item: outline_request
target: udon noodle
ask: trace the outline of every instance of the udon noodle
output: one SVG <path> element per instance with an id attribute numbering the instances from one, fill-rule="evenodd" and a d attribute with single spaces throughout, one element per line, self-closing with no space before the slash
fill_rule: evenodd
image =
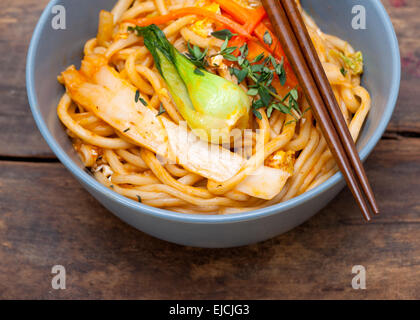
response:
<path id="1" fill-rule="evenodd" d="M 229 168 L 217 168 L 213 160 L 195 159 L 194 165 L 185 165 L 180 154 L 171 162 L 162 161 L 168 151 L 159 151 L 162 146 L 183 149 L 182 141 L 167 142 L 173 138 L 170 130 L 186 120 L 156 65 L 154 57 L 145 45 L 143 38 L 134 32 L 135 22 L 145 18 L 157 18 L 186 7 L 200 7 L 241 23 L 223 8 L 222 1 L 198 0 L 119 0 L 111 12 L 101 11 L 97 37 L 87 41 L 84 48 L 84 57 L 80 72 L 71 67 L 57 78 L 67 89 L 58 106 L 58 115 L 83 163 L 100 183 L 122 195 L 147 205 L 184 213 L 213 214 L 235 213 L 266 207 L 295 197 L 320 185 L 336 173 L 338 169 L 306 101 L 301 95 L 298 99 L 300 112 L 275 109 L 268 111 L 267 106 L 248 111 L 246 133 L 239 139 L 243 152 L 228 163 Z M 371 105 L 369 93 L 360 85 L 362 69 L 361 53 L 356 52 L 349 43 L 334 36 L 323 33 L 306 13 L 302 11 L 308 29 L 354 140 L 358 137 Z M 207 51 L 209 63 L 204 66 L 209 71 L 237 85 L 237 74 L 228 71 L 238 63 L 227 60 L 218 54 L 225 44 L 225 40 L 211 35 L 213 31 L 231 28 L 208 17 L 189 14 L 182 16 L 178 15 L 158 25 L 169 41 L 179 52 L 186 53 L 193 46 Z M 168 130 L 163 136 L 152 127 L 145 133 L 146 122 L 131 123 L 135 129 L 149 135 L 144 141 L 134 135 L 134 129 L 122 129 L 120 113 L 126 112 L 120 93 L 127 91 L 130 97 L 154 125 Z M 236 4 L 251 10 L 259 9 L 260 1 L 230 0 Z M 246 94 L 254 86 L 252 79 L 246 78 L 239 86 Z M 237 151 L 229 142 L 219 146 L 231 155 Z M 118 96 L 118 107 L 107 109 L 106 103 Z M 283 97 L 291 88 L 280 88 L 278 94 Z M 269 39 L 258 44 L 263 47 L 273 40 Z M 110 67 L 113 71 L 100 70 L 100 66 Z M 83 93 L 75 90 L 81 86 L 85 86 Z M 254 93 L 248 100 L 259 98 Z M 135 99 L 131 97 L 133 90 L 137 93 Z M 266 18 L 262 22 L 269 28 Z M 230 163 L 238 164 L 234 169 Z"/>

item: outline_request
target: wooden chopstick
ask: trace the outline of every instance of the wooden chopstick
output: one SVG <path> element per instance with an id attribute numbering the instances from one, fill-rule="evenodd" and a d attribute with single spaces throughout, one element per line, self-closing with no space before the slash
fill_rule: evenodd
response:
<path id="1" fill-rule="evenodd" d="M 325 105 L 313 76 L 301 50 L 296 37 L 290 24 L 282 3 L 276 0 L 262 0 L 263 4 L 273 25 L 274 30 L 293 69 L 312 108 L 317 121 L 320 126 L 329 147 L 346 181 L 362 212 L 364 217 L 367 221 L 371 220 L 369 208 L 362 193 L 352 169 L 350 162 L 334 125 Z"/>
<path id="2" fill-rule="evenodd" d="M 334 124 L 352 166 L 374 214 L 379 214 L 379 209 L 365 171 L 358 154 L 355 144 L 339 106 L 320 60 L 318 56 L 300 12 L 297 4 L 295 0 L 281 0 L 285 11 L 301 49 L 306 59 L 307 64 L 311 70 L 320 92 Z"/>

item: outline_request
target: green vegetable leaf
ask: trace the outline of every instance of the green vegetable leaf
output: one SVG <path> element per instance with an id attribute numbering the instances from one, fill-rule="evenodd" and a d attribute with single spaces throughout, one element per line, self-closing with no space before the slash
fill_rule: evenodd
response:
<path id="1" fill-rule="evenodd" d="M 166 111 L 166 110 L 163 106 L 161 102 L 159 109 L 159 111 L 157 115 L 158 116 L 159 116 L 167 112 Z"/>
<path id="2" fill-rule="evenodd" d="M 221 47 L 221 50 L 220 51 L 222 52 L 226 49 L 228 45 L 228 41 L 229 41 L 227 37 Z"/>
<path id="3" fill-rule="evenodd" d="M 238 84 L 242 83 L 244 81 L 248 74 L 248 71 L 244 69 L 240 70 L 242 69 L 233 68 L 229 68 L 231 75 L 235 75 L 238 81 Z"/>
<path id="4" fill-rule="evenodd" d="M 210 34 L 212 35 L 212 36 L 221 40 L 225 40 L 226 39 L 231 40 L 232 37 L 237 35 L 238 34 L 234 34 L 228 29 L 224 29 L 222 30 L 216 31 Z"/>
<path id="5" fill-rule="evenodd" d="M 224 57 L 224 58 L 229 61 L 234 62 L 238 61 L 238 58 L 235 56 L 230 54 L 226 54 L 222 56 Z"/>
<path id="6" fill-rule="evenodd" d="M 239 52 L 240 50 L 240 56 L 238 58 L 238 63 L 241 67 L 243 65 L 246 60 L 246 59 L 248 55 L 249 51 L 247 43 L 244 44 L 244 45 L 240 47 Z"/>
<path id="7" fill-rule="evenodd" d="M 253 109 L 259 109 L 265 107 L 265 106 L 262 100 L 261 99 L 259 100 L 253 101 L 252 106 Z"/>
<path id="8" fill-rule="evenodd" d="M 278 104 L 274 104 L 273 107 L 277 110 L 278 110 L 283 113 L 286 114 L 292 115 L 291 110 L 286 106 L 280 103 L 276 103 Z"/>
<path id="9" fill-rule="evenodd" d="M 298 100 L 298 91 L 296 89 L 292 89 L 290 92 L 291 97 L 296 101 Z"/>
<path id="10" fill-rule="evenodd" d="M 258 93 L 258 89 L 256 88 L 252 88 L 248 90 L 247 94 L 250 96 L 256 96 Z"/>
<path id="11" fill-rule="evenodd" d="M 199 47 L 188 45 L 188 52 L 186 56 L 182 55 L 167 39 L 163 32 L 155 24 L 150 26 L 138 28 L 139 35 L 143 36 L 145 45 L 155 60 L 155 64 L 166 83 L 178 110 L 190 127 L 201 139 L 217 144 L 230 138 L 230 131 L 234 128 L 245 129 L 249 121 L 250 100 L 248 95 L 237 85 L 217 75 L 200 68 L 206 65 L 207 49 L 203 51 Z M 231 50 L 225 45 L 223 49 L 227 51 Z M 238 76 L 242 71 L 238 70 Z"/>
<path id="12" fill-rule="evenodd" d="M 204 73 L 197 67 L 194 71 L 195 74 L 202 76 L 204 76 Z"/>
<path id="13" fill-rule="evenodd" d="M 296 123 L 298 121 L 295 119 L 293 120 L 291 120 L 285 123 L 285 126 L 287 126 L 293 123 Z"/>
<path id="14" fill-rule="evenodd" d="M 264 57 L 265 56 L 264 53 L 259 54 L 257 57 L 256 57 L 253 59 L 251 63 L 257 63 L 261 61 Z"/>
<path id="15" fill-rule="evenodd" d="M 267 31 L 266 31 L 263 37 L 264 42 L 268 45 L 271 46 L 273 42 L 273 40 L 270 33 Z"/>
<path id="16" fill-rule="evenodd" d="M 262 86 L 261 85 L 258 89 L 258 92 L 264 105 L 267 106 L 269 105 L 272 99 L 272 97 L 269 91 L 266 87 Z"/>
<path id="17" fill-rule="evenodd" d="M 142 98 L 140 96 L 138 100 L 145 106 L 148 106 L 148 103 Z"/>
<path id="18" fill-rule="evenodd" d="M 254 115 L 260 120 L 262 120 L 262 116 L 260 112 L 258 110 L 254 109 L 252 110 Z"/>
<path id="19" fill-rule="evenodd" d="M 198 46 L 194 45 L 193 48 L 189 42 L 188 42 L 187 46 L 188 50 L 188 53 L 186 53 L 187 58 L 198 68 L 206 69 L 204 68 L 206 68 L 208 64 L 206 58 L 209 49 L 205 49 L 203 52 Z"/>
<path id="20" fill-rule="evenodd" d="M 273 106 L 269 106 L 271 107 L 268 107 L 267 112 L 267 117 L 270 118 L 271 118 L 272 113 L 274 110 Z"/>

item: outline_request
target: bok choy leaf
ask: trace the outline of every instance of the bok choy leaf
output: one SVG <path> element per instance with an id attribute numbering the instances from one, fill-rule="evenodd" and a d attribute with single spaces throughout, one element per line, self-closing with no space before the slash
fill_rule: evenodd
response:
<path id="1" fill-rule="evenodd" d="M 237 85 L 219 76 L 198 68 L 189 60 L 171 45 L 161 30 L 154 24 L 147 27 L 136 27 L 137 34 L 144 38 L 145 45 L 153 56 L 157 68 L 164 79 L 179 111 L 195 134 L 202 139 L 214 143 L 229 142 L 232 129 L 245 129 L 248 124 L 251 103 L 246 93 Z"/>

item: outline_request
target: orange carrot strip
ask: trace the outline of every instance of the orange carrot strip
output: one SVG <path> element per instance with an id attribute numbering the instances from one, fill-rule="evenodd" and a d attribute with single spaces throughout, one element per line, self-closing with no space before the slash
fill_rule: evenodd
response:
<path id="1" fill-rule="evenodd" d="M 271 24 L 266 18 L 266 13 L 264 7 L 261 6 L 254 9 L 248 9 L 231 0 L 213 0 L 220 5 L 220 7 L 230 15 L 237 21 L 245 24 L 244 29 L 245 27 L 250 34 L 254 33 L 260 41 L 269 51 L 275 57 L 280 60 L 284 57 L 284 65 L 287 75 L 287 85 L 292 88 L 299 84 L 298 83 L 297 79 L 285 55 L 277 38 L 269 28 Z M 266 44 L 264 41 L 264 34 L 268 31 L 273 41 L 271 45 Z M 255 56 L 256 56 L 264 51 L 259 51 Z M 247 45 L 252 46 L 251 41 Z"/>
<path id="2" fill-rule="evenodd" d="M 237 21 L 242 24 L 244 24 L 244 28 L 251 34 L 256 27 L 262 20 L 262 19 L 266 17 L 266 12 L 263 6 L 261 6 L 251 9 L 246 8 L 233 1 L 229 0 L 213 0 L 219 4 L 221 8 L 234 18 Z"/>
<path id="3" fill-rule="evenodd" d="M 171 21 L 187 15 L 194 15 L 206 17 L 216 21 L 224 25 L 229 29 L 234 32 L 250 40 L 252 37 L 248 31 L 244 27 L 232 20 L 228 18 L 205 9 L 196 7 L 188 7 L 172 11 L 166 15 L 151 17 L 127 20 L 126 22 L 130 22 L 139 26 L 147 26 L 153 24 L 159 25 L 164 24 Z"/>
<path id="4" fill-rule="evenodd" d="M 263 53 L 265 57 L 268 57 L 270 54 L 270 52 L 263 47 L 258 43 L 255 41 L 249 41 L 248 44 L 248 60 L 252 61 L 254 59 L 262 53 Z"/>
<path id="5" fill-rule="evenodd" d="M 214 2 L 218 3 L 222 9 L 228 13 L 233 17 L 240 23 L 246 23 L 252 20 L 257 20 L 261 21 L 266 15 L 265 9 L 261 6 L 251 9 L 246 8 L 231 0 L 214 0 Z"/>
<path id="6" fill-rule="evenodd" d="M 241 47 L 246 43 L 246 39 L 244 37 L 238 36 L 233 36 L 229 42 L 229 47 L 237 47 L 238 49 L 235 50 L 232 54 L 236 56 L 239 56 L 240 53 L 239 48 Z"/>

